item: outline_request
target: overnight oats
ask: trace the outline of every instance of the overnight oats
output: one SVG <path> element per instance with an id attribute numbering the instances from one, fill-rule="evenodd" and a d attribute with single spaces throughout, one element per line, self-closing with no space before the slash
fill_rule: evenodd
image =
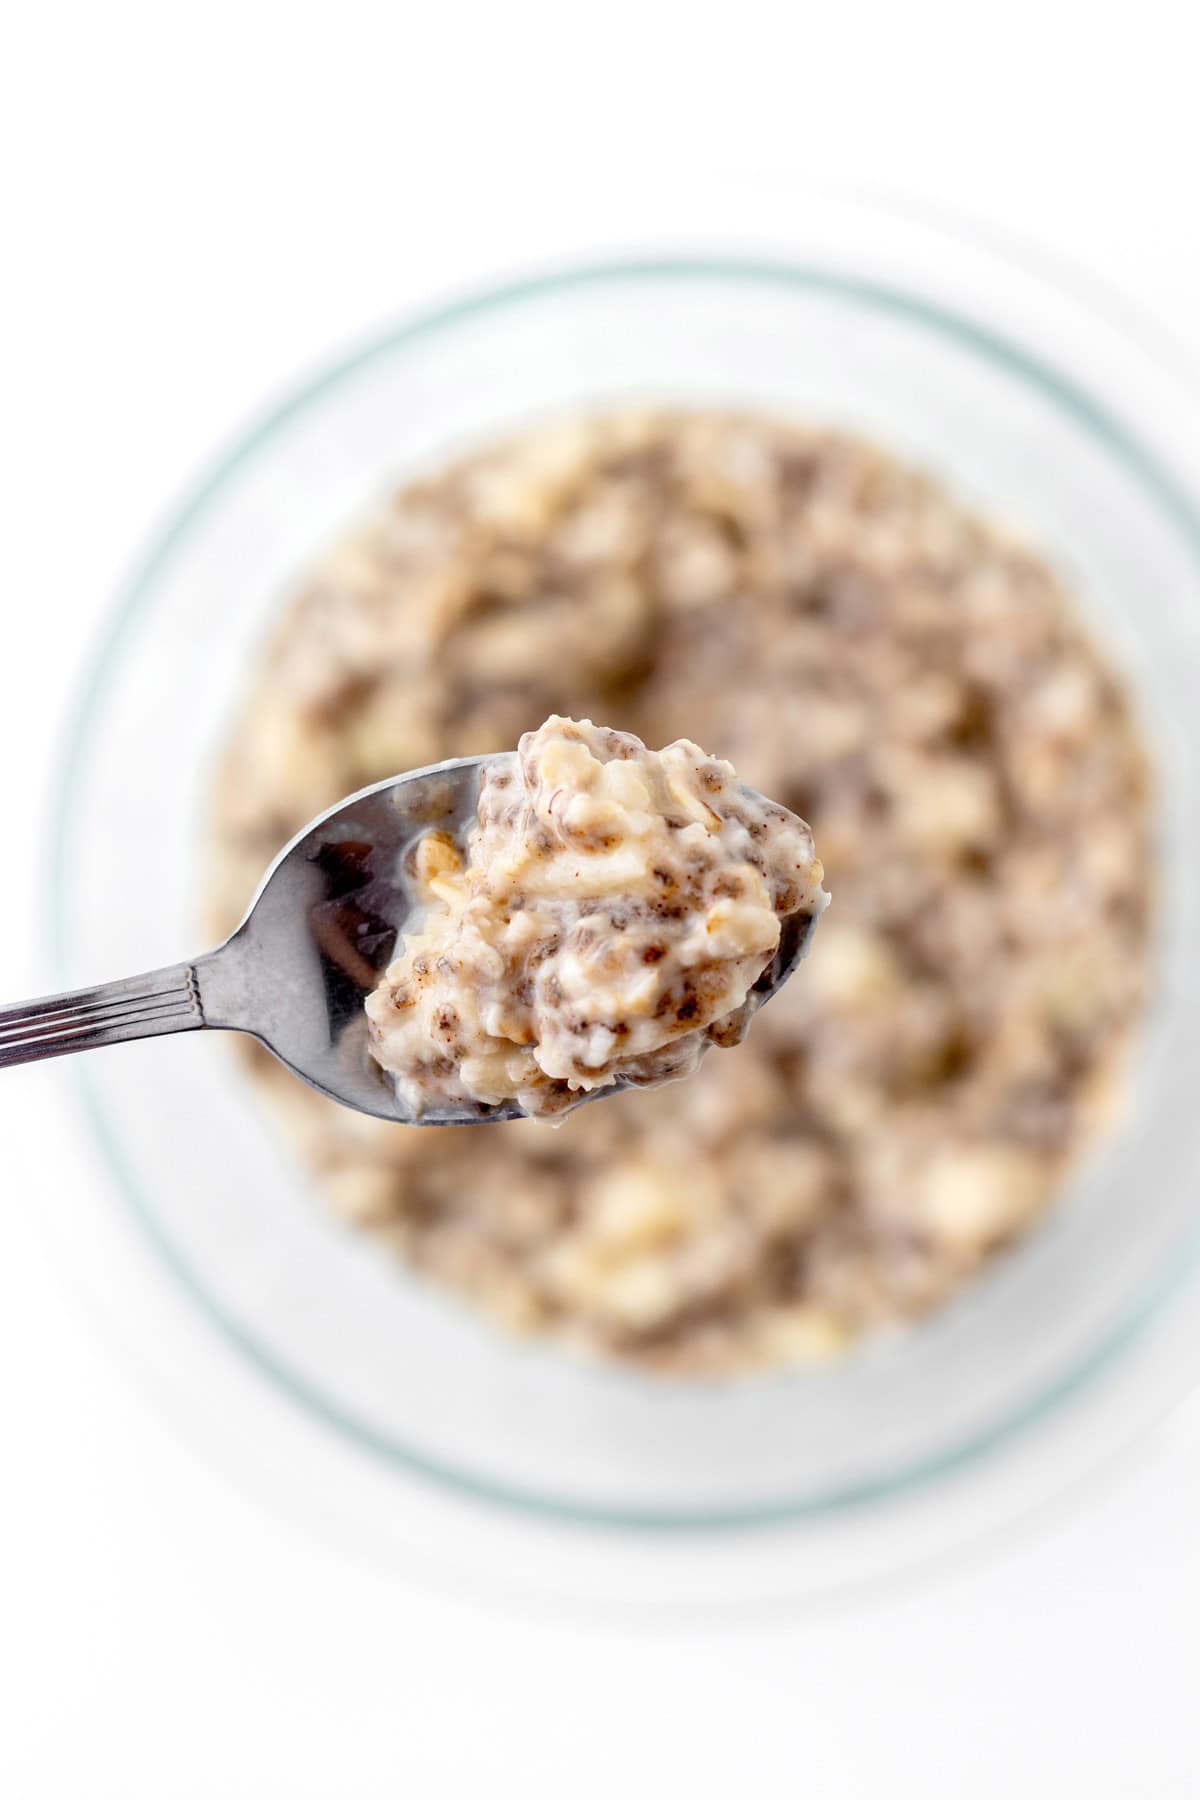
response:
<path id="1" fill-rule="evenodd" d="M 214 922 L 232 927 L 273 851 L 317 812 L 358 787 L 446 757 L 505 752 L 552 714 L 597 719 L 653 745 L 694 739 L 812 828 L 834 899 L 803 970 L 764 1008 L 736 1054 L 707 1056 L 691 1078 L 580 1108 L 557 1132 L 525 1119 L 482 1131 L 394 1126 L 327 1103 L 262 1056 L 255 1071 L 331 1203 L 431 1278 L 454 1288 L 503 1324 L 671 1373 L 712 1374 L 831 1355 L 868 1330 L 924 1313 L 950 1296 L 1045 1212 L 1078 1158 L 1107 1131 L 1147 986 L 1152 907 L 1151 798 L 1143 747 L 1122 685 L 1044 560 L 926 477 L 873 447 L 834 432 L 752 415 L 623 412 L 526 430 L 404 487 L 323 558 L 281 615 L 231 735 L 218 782 L 213 867 Z M 462 871 L 445 867 L 449 911 Z"/>
<path id="2" fill-rule="evenodd" d="M 419 839 L 414 856 L 415 922 L 404 931 L 403 950 L 367 1002 L 371 1048 L 415 1118 L 440 1101 L 515 1102 L 531 1117 L 558 1117 L 590 1096 L 613 1085 L 649 1087 L 693 1073 L 708 1047 L 740 1043 L 756 1005 L 754 988 L 780 946 L 781 920 L 802 911 L 811 921 L 827 904 L 810 831 L 800 818 L 737 785 L 733 769 L 684 739 L 654 753 L 631 734 L 555 716 L 522 739 L 516 756 L 496 758 L 483 772 L 476 819 L 464 851 L 443 831 Z"/>

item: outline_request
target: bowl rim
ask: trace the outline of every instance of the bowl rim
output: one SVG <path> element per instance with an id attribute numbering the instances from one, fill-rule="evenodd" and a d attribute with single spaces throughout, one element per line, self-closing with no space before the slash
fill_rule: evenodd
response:
<path id="1" fill-rule="evenodd" d="M 297 382 L 216 455 L 173 507 L 118 591 L 98 638 L 65 728 L 50 826 L 48 932 L 51 963 L 60 985 L 71 980 L 67 886 L 76 823 L 71 802 L 109 684 L 141 617 L 152 608 L 160 572 L 209 506 L 310 407 L 378 361 L 477 319 L 591 289 L 652 282 L 724 283 L 798 290 L 880 311 L 952 340 L 1048 399 L 1119 460 L 1175 526 L 1194 559 L 1200 586 L 1200 503 L 1140 434 L 1051 360 L 975 316 L 898 282 L 881 280 L 818 258 L 683 253 L 590 259 L 486 285 L 407 315 Z M 1093 1383 L 1200 1272 L 1200 1223 L 1183 1248 L 1141 1297 L 1043 1390 L 960 1440 L 894 1471 L 791 1499 L 692 1509 L 588 1502 L 475 1473 L 377 1430 L 287 1366 L 209 1292 L 170 1239 L 129 1167 L 84 1058 L 72 1068 L 83 1111 L 119 1194 L 163 1263 L 209 1323 L 285 1396 L 313 1418 L 392 1467 L 465 1497 L 527 1516 L 582 1526 L 653 1532 L 734 1531 L 829 1517 L 925 1489 L 1023 1434 Z M 1004 262 L 1064 295 L 1071 292 L 1009 253 Z M 1122 322 L 1121 338 L 1146 350 Z"/>

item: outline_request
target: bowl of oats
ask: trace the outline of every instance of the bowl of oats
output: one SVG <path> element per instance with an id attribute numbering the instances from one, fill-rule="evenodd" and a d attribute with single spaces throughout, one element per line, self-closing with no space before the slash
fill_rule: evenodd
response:
<path id="1" fill-rule="evenodd" d="M 682 257 L 600 263 L 515 281 L 403 325 L 309 384 L 241 442 L 184 507 L 133 584 L 76 730 L 54 876 L 63 983 L 163 960 L 236 925 L 265 863 L 299 826 L 343 795 L 409 767 L 509 749 L 550 715 L 602 722 L 657 746 L 689 738 L 811 824 L 831 901 L 804 967 L 731 1055 L 711 1056 L 689 1080 L 579 1110 L 562 1122 L 415 1130 L 338 1109 L 262 1057 L 186 1042 L 168 1058 L 126 1046 L 78 1071 L 120 1191 L 210 1318 L 302 1406 L 397 1466 L 484 1498 L 571 1518 L 630 1525 L 753 1525 L 887 1497 L 1007 1438 L 1101 1371 L 1197 1258 L 1199 1128 L 1184 1082 L 1200 1043 L 1200 988 L 1187 951 L 1200 922 L 1189 822 L 1200 799 L 1200 522 L 1145 352 L 1021 270 L 984 283 L 968 258 L 849 254 L 844 247 L 791 260 Z M 129 833 L 162 814 L 161 884 L 109 910 Z"/>

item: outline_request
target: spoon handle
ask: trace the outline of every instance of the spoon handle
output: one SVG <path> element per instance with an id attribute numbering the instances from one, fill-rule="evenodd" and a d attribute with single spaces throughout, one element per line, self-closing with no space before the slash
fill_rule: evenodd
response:
<path id="1" fill-rule="evenodd" d="M 194 969 L 188 962 L 142 975 L 0 1008 L 0 1068 L 140 1038 L 201 1028 L 205 1025 Z"/>

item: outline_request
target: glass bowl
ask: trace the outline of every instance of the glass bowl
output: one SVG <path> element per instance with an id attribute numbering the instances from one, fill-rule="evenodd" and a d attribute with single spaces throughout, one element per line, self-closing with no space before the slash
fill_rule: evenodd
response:
<path id="1" fill-rule="evenodd" d="M 298 390 L 230 452 L 177 512 L 125 596 L 74 729 L 58 831 L 53 906 L 62 986 L 154 966 L 199 949 L 200 837 L 212 756 L 272 610 L 327 539 L 408 472 L 532 416 L 632 399 L 749 404 L 837 422 L 895 447 L 1022 531 L 1057 563 L 1126 671 L 1148 726 L 1161 780 L 1160 974 L 1123 1124 L 1038 1229 L 953 1303 L 921 1325 L 874 1339 L 839 1364 L 713 1385 L 651 1380 L 501 1337 L 458 1301 L 428 1287 L 327 1211 L 293 1164 L 226 1044 L 205 1034 L 125 1047 L 77 1064 L 89 1114 L 124 1197 L 176 1276 L 227 1338 L 325 1426 L 389 1462 L 490 1501 L 575 1520 L 649 1527 L 748 1525 L 806 1516 L 914 1488 L 1042 1418 L 1104 1366 L 1198 1259 L 1200 1123 L 1191 1073 L 1200 1061 L 1200 932 L 1193 825 L 1200 812 L 1200 522 L 1184 476 L 1186 419 L 1178 379 L 1130 333 L 1030 270 L 925 230 L 839 224 L 798 230 L 804 252 L 791 259 L 694 255 L 597 264 L 515 281 L 403 325 Z M 159 879 L 128 887 L 126 845 L 152 833 Z"/>

